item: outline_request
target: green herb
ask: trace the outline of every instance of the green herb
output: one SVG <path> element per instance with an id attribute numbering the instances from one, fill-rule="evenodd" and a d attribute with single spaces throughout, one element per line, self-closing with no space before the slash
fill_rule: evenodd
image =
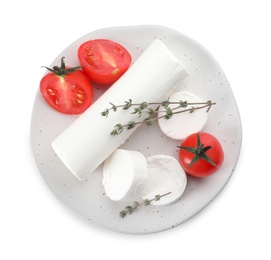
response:
<path id="1" fill-rule="evenodd" d="M 126 206 L 125 209 L 120 212 L 120 217 L 124 218 L 127 214 L 131 214 L 139 207 L 145 205 L 143 206 L 147 206 L 150 205 L 152 201 L 158 201 L 163 197 L 168 195 L 172 192 L 169 192 L 162 195 L 155 195 L 153 199 L 146 199 L 141 203 L 140 203 L 136 201 L 131 205 Z"/>
<path id="2" fill-rule="evenodd" d="M 59 66 L 54 66 L 52 69 L 44 66 L 42 66 L 51 72 L 58 76 L 62 76 L 62 77 L 68 74 L 77 70 L 81 69 L 83 67 L 79 66 L 70 68 L 67 69 L 64 61 L 65 57 L 62 57 L 61 60 L 61 64 L 60 68 Z"/>
<path id="3" fill-rule="evenodd" d="M 137 114 L 139 119 L 143 114 L 147 114 L 147 116 L 144 120 L 140 120 L 136 122 L 135 121 L 131 121 L 126 124 L 117 124 L 114 128 L 111 133 L 113 136 L 121 134 L 124 129 L 133 129 L 136 125 L 145 123 L 146 125 L 151 126 L 155 120 L 163 118 L 167 120 L 173 117 L 173 115 L 186 112 L 193 113 L 195 110 L 207 108 L 206 112 L 208 112 L 212 106 L 216 104 L 210 101 L 204 102 L 200 102 L 188 103 L 190 102 L 180 100 L 175 102 L 167 100 L 160 102 L 149 103 L 145 102 L 139 103 L 132 103 L 132 99 L 128 99 L 130 100 L 123 102 L 125 103 L 121 105 L 117 105 L 110 103 L 111 107 L 104 110 L 101 115 L 108 118 L 110 111 L 116 112 L 120 109 L 124 110 L 128 110 L 132 107 L 135 109 L 130 114 Z M 149 106 L 155 106 L 153 105 L 162 107 L 164 110 L 153 109 L 153 108 Z M 159 112 L 163 112 L 166 114 L 162 116 L 157 116 Z M 178 105 L 175 107 L 170 109 L 169 105 Z M 185 108 L 182 110 L 177 110 L 180 108 Z M 188 106 L 192 106 L 188 108 Z"/>

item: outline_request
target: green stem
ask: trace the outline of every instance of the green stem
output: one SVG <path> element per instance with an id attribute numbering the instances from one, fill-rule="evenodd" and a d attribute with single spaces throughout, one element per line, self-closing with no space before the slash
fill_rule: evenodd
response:
<path id="1" fill-rule="evenodd" d="M 123 210 L 119 213 L 120 217 L 124 218 L 127 214 L 131 214 L 139 207 L 144 205 L 146 206 L 150 205 L 152 201 L 158 201 L 163 197 L 168 195 L 172 193 L 170 192 L 168 192 L 162 195 L 155 195 L 153 199 L 146 199 L 141 203 L 140 203 L 136 201 L 134 203 L 131 207 L 131 205 L 126 206 L 124 210 Z"/>
<path id="2" fill-rule="evenodd" d="M 62 77 L 70 73 L 82 68 L 81 66 L 78 66 L 66 69 L 66 66 L 64 61 L 65 57 L 62 57 L 61 59 L 61 63 L 60 67 L 58 66 L 54 66 L 51 70 L 51 68 L 44 66 L 42 66 L 51 72 L 58 76 L 62 76 Z"/>

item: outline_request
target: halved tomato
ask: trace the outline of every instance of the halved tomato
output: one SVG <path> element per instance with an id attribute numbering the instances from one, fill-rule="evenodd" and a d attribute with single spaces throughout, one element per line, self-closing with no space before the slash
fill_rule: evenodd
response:
<path id="1" fill-rule="evenodd" d="M 40 90 L 42 95 L 48 104 L 57 111 L 65 114 L 74 115 L 83 113 L 92 103 L 93 99 L 93 90 L 90 81 L 86 75 L 80 69 L 81 67 L 65 68 L 64 57 L 62 57 L 61 62 L 61 67 L 55 66 L 51 69 L 46 67 L 49 71 L 41 80 L 40 85 Z"/>
<path id="2" fill-rule="evenodd" d="M 114 82 L 124 74 L 130 66 L 132 58 L 128 51 L 121 45 L 113 41 L 105 39 L 96 39 L 85 42 L 79 47 L 78 52 L 78 58 L 82 69 L 89 78 L 94 82 L 101 84 L 109 84 Z"/>

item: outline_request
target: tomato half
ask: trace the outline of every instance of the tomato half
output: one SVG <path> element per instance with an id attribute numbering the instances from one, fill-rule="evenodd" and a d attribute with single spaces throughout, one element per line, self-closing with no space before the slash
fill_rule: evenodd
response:
<path id="1" fill-rule="evenodd" d="M 198 133 L 194 133 L 185 138 L 182 143 L 180 147 L 179 154 L 179 160 L 182 167 L 186 173 L 192 176 L 197 177 L 205 177 L 210 175 L 216 172 L 221 166 L 224 160 L 224 153 L 222 147 L 220 143 L 216 137 L 208 133 L 204 132 L 200 132 Z"/>
<path id="2" fill-rule="evenodd" d="M 93 91 L 92 86 L 88 78 L 78 67 L 74 68 L 65 68 L 64 58 L 62 58 L 61 63 L 61 67 L 54 66 L 53 69 L 47 68 L 50 72 L 45 75 L 41 80 L 40 85 L 40 91 L 46 102 L 53 108 L 59 112 L 66 114 L 73 115 L 80 114 L 84 112 L 92 103 L 93 99 Z"/>
<path id="3" fill-rule="evenodd" d="M 83 70 L 88 77 L 94 82 L 101 84 L 110 84 L 114 82 L 124 74 L 130 66 L 132 58 L 128 51 L 121 45 L 117 43 L 110 40 L 104 39 L 96 39 L 85 42 L 79 47 L 78 52 L 78 58 Z"/>

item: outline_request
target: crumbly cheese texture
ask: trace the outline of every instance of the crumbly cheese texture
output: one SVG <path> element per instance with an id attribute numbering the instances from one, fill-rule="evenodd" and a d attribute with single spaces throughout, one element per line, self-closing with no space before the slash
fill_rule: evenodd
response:
<path id="1" fill-rule="evenodd" d="M 186 70 L 180 61 L 175 57 L 171 53 L 164 43 L 159 40 L 154 40 L 121 78 L 110 87 L 107 91 L 52 142 L 52 146 L 55 152 L 66 166 L 79 180 L 83 180 L 86 176 L 92 172 L 108 158 L 116 149 L 120 147 L 131 134 L 136 130 L 138 126 L 132 129 L 123 131 L 120 135 L 114 136 L 110 134 L 116 124 L 126 124 L 131 121 L 137 121 L 139 116 L 120 109 L 116 112 L 112 112 L 106 117 L 102 117 L 100 113 L 110 106 L 110 102 L 116 105 L 122 104 L 131 98 L 133 103 L 150 102 L 159 102 L 167 98 L 179 87 L 179 83 L 188 75 Z M 143 121 L 144 116 L 140 117 Z"/>
<path id="2" fill-rule="evenodd" d="M 162 132 L 167 136 L 173 139 L 179 140 L 183 140 L 189 135 L 195 132 L 201 131 L 205 126 L 208 119 L 208 113 L 206 112 L 207 108 L 195 110 L 192 113 L 188 112 L 178 113 L 173 115 L 169 120 L 162 118 L 158 119 L 159 126 Z M 189 103 L 196 103 L 203 102 L 199 97 L 189 92 L 185 91 L 181 91 L 173 93 L 170 97 L 169 101 L 179 102 L 180 101 L 186 101 Z M 172 104 L 168 106 L 175 112 L 178 112 L 190 109 L 194 106 L 194 107 L 198 107 L 201 105 L 188 105 L 187 107 L 179 108 L 175 109 L 179 104 Z M 163 107 L 159 107 L 159 117 L 167 115 Z"/>
<path id="3" fill-rule="evenodd" d="M 186 174 L 176 159 L 170 156 L 166 155 L 155 155 L 147 158 L 148 170 L 148 180 L 145 188 L 142 193 L 142 198 L 145 199 L 151 200 L 157 195 L 161 195 L 166 194 L 170 192 L 170 194 L 165 196 L 161 198 L 157 201 L 152 201 L 151 204 L 155 206 L 164 206 L 172 204 L 179 200 L 183 194 L 185 190 L 187 183 L 187 178 Z"/>
<path id="4" fill-rule="evenodd" d="M 148 173 L 147 162 L 145 156 L 141 153 L 137 151 L 125 150 L 121 149 L 117 149 L 110 157 L 105 160 L 103 168 L 103 178 L 102 183 L 104 187 L 105 193 L 111 200 L 118 201 L 135 201 L 139 199 L 144 188 L 147 182 L 148 177 Z"/>

